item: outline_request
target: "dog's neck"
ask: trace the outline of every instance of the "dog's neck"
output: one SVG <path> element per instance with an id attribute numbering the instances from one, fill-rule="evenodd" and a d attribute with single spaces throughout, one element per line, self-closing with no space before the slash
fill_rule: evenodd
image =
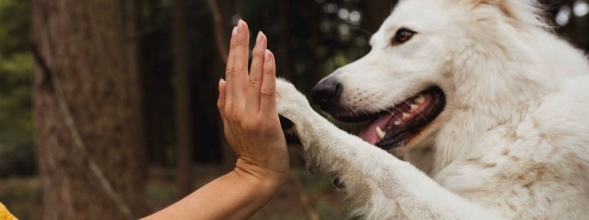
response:
<path id="1" fill-rule="evenodd" d="M 455 90 L 451 95 L 454 102 L 449 105 L 451 115 L 447 122 L 438 133 L 435 146 L 435 157 L 432 172 L 433 176 L 456 160 L 479 156 L 487 151 L 484 146 L 480 144 L 481 137 L 487 133 L 500 127 L 511 126 L 506 123 L 520 122 L 526 113 L 536 108 L 542 99 L 550 90 L 552 83 L 548 78 L 548 73 L 542 69 L 541 61 L 535 53 L 534 42 L 521 42 L 521 36 L 505 41 L 500 44 L 493 39 L 489 39 L 486 45 L 479 42 L 468 45 L 456 55 L 458 59 L 454 61 L 452 71 L 454 75 Z"/>

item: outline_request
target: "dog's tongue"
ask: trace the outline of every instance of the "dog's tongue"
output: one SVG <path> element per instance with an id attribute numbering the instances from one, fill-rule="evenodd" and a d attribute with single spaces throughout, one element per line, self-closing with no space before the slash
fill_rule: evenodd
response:
<path id="1" fill-rule="evenodd" d="M 365 129 L 361 131 L 358 135 L 358 137 L 359 137 L 365 141 L 373 145 L 377 143 L 379 140 L 378 135 L 376 132 L 376 128 L 379 127 L 380 129 L 385 130 L 385 127 L 390 119 L 395 115 L 393 114 L 388 114 L 375 120 Z"/>

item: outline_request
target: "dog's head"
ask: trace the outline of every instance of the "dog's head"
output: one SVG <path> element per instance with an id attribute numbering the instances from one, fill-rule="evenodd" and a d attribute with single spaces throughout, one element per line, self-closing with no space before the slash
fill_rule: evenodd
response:
<path id="1" fill-rule="evenodd" d="M 372 49 L 366 56 L 337 70 L 317 84 L 311 93 L 311 100 L 337 120 L 348 122 L 368 122 L 366 128 L 358 134 L 364 140 L 393 153 L 401 153 L 416 147 L 432 146 L 437 133 L 453 115 L 462 98 L 456 91 L 467 91 L 466 86 L 473 87 L 475 83 L 463 79 L 471 76 L 456 73 L 460 69 L 463 73 L 478 61 L 471 61 L 504 45 L 496 45 L 504 33 L 519 28 L 537 28 L 544 24 L 538 18 L 535 6 L 528 0 L 401 0 L 392 14 L 372 37 L 370 42 Z"/>

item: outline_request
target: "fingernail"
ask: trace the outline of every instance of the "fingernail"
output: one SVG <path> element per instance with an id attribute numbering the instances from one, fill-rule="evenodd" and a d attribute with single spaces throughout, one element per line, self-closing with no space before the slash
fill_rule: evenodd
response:
<path id="1" fill-rule="evenodd" d="M 243 29 L 243 22 L 244 24 L 243 20 L 240 19 L 238 22 L 237 27 L 237 33 L 242 33 Z"/>
<path id="2" fill-rule="evenodd" d="M 265 62 L 271 62 L 272 60 L 272 53 L 268 50 L 266 50 L 265 55 Z"/>
<path id="3" fill-rule="evenodd" d="M 258 34 L 256 42 L 256 45 L 261 45 L 263 39 L 262 35 L 264 34 L 260 31 Z"/>
<path id="4" fill-rule="evenodd" d="M 235 37 L 236 36 L 238 27 L 234 27 L 232 31 L 232 37 Z"/>

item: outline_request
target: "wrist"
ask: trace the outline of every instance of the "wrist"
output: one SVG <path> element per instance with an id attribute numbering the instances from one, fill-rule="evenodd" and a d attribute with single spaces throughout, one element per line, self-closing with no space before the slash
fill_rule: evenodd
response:
<path id="1" fill-rule="evenodd" d="M 262 197 L 263 198 L 267 198 L 269 199 L 275 195 L 281 188 L 284 185 L 285 181 L 281 181 L 273 178 L 259 178 L 247 172 L 240 168 L 236 167 L 230 174 L 236 176 L 240 183 L 247 187 L 251 193 L 257 195 L 258 198 Z"/>
<path id="2" fill-rule="evenodd" d="M 233 171 L 235 173 L 241 178 L 245 181 L 261 186 L 265 188 L 274 188 L 279 189 L 286 181 L 288 177 L 289 167 L 287 166 L 281 169 L 274 170 L 268 169 L 264 166 L 261 166 L 257 163 L 255 163 L 248 159 L 247 158 L 239 157 L 236 163 L 236 165 Z"/>

